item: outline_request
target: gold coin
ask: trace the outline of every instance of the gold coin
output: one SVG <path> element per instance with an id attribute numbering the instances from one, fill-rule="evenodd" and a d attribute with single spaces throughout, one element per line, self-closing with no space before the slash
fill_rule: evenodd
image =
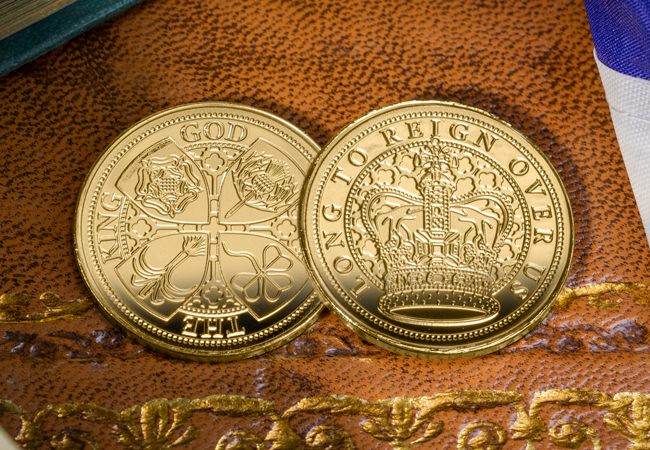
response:
<path id="1" fill-rule="evenodd" d="M 279 347 L 304 332 L 316 320 L 322 306 L 312 288 L 299 239 L 300 192 L 311 163 L 320 148 L 293 125 L 273 115 L 251 107 L 225 103 L 202 103 L 176 107 L 150 116 L 125 131 L 103 151 L 86 178 L 78 200 L 75 224 L 75 246 L 78 263 L 86 282 L 106 317 L 143 343 L 159 351 L 182 358 L 203 361 L 224 361 L 251 357 Z"/>
<path id="2" fill-rule="evenodd" d="M 371 113 L 346 127 L 327 145 L 316 162 L 304 190 L 302 215 L 303 241 L 314 283 L 322 292 L 321 298 L 349 327 L 368 340 L 399 353 L 428 358 L 470 357 L 500 349 L 525 335 L 546 317 L 565 282 L 573 253 L 574 233 L 572 213 L 568 197 L 560 178 L 548 159 L 533 143 L 507 123 L 481 110 L 449 102 L 420 101 L 398 104 Z"/>

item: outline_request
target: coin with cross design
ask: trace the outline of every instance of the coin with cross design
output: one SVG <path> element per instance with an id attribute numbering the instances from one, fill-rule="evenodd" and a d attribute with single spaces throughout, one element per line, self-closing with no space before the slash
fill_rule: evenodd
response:
<path id="1" fill-rule="evenodd" d="M 319 149 L 315 143 L 291 124 L 269 113 L 251 107 L 215 102 L 179 106 L 150 116 L 128 129 L 106 148 L 88 174 L 78 200 L 75 224 L 75 248 L 80 269 L 100 308 L 111 321 L 148 346 L 176 357 L 202 361 L 223 361 L 246 358 L 275 349 L 306 331 L 314 323 L 322 307 L 310 282 L 299 237 L 299 202 L 302 185 L 310 166 Z"/>
<path id="2" fill-rule="evenodd" d="M 376 344 L 404 354 L 429 358 L 471 357 L 500 349 L 525 335 L 547 316 L 567 277 L 573 253 L 574 231 L 570 202 L 559 175 L 542 151 L 513 127 L 491 114 L 456 103 L 428 101 L 398 104 L 371 113 L 348 126 L 329 142 L 316 162 L 304 190 L 302 216 L 303 240 L 312 276 L 324 302 L 353 330 Z"/>

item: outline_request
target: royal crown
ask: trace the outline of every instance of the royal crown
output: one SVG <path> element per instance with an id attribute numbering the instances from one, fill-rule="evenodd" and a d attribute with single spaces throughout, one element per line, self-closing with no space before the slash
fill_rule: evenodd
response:
<path id="1" fill-rule="evenodd" d="M 514 215 L 509 198 L 493 189 L 475 189 L 463 195 L 455 196 L 457 179 L 452 170 L 452 162 L 457 165 L 458 158 L 453 158 L 454 148 L 436 137 L 416 147 L 414 159 L 419 195 L 414 195 L 401 188 L 375 188 L 369 191 L 362 204 L 361 215 L 365 226 L 378 251 L 378 256 L 385 265 L 384 294 L 379 300 L 379 309 L 386 315 L 400 322 L 434 326 L 453 326 L 479 324 L 490 320 L 497 316 L 501 305 L 492 297 L 499 254 L 512 227 Z"/>

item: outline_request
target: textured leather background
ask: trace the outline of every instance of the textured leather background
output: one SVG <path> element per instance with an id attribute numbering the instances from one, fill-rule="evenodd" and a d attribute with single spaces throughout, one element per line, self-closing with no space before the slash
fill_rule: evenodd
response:
<path id="1" fill-rule="evenodd" d="M 322 145 L 346 124 L 376 108 L 407 100 L 434 99 L 460 102 L 492 112 L 515 126 L 539 145 L 558 170 L 572 199 L 576 228 L 576 248 L 569 283 L 570 288 L 603 281 L 650 283 L 650 251 L 620 154 L 591 51 L 592 45 L 584 7 L 579 1 L 432 2 L 427 0 L 398 1 L 323 1 L 308 6 L 298 1 L 147 0 L 0 80 L 0 293 L 24 292 L 33 298 L 31 309 L 39 310 L 38 295 L 51 290 L 67 301 L 88 296 L 74 259 L 72 231 L 75 200 L 83 178 L 102 149 L 124 129 L 157 110 L 184 103 L 211 100 L 245 103 L 275 113 L 301 128 Z M 235 394 L 275 401 L 280 413 L 308 396 L 355 395 L 370 401 L 392 397 L 415 397 L 461 389 L 518 391 L 527 405 L 537 391 L 584 387 L 612 395 L 626 391 L 649 392 L 650 307 L 635 303 L 634 296 L 612 294 L 604 304 L 581 296 L 565 309 L 556 309 L 545 323 L 520 342 L 497 353 L 478 358 L 447 361 L 427 361 L 396 355 L 360 340 L 327 311 L 323 313 L 313 332 L 270 354 L 244 361 L 224 364 L 190 363 L 157 355 L 126 338 L 93 307 L 79 318 L 38 323 L 0 324 L 0 397 L 21 406 L 32 416 L 50 404 L 89 401 L 116 411 L 157 398 L 198 398 L 213 394 Z M 472 420 L 494 420 L 506 428 L 512 424 L 514 409 L 508 407 L 480 412 L 449 413 L 439 444 L 423 444 L 422 448 L 455 448 L 457 431 Z M 359 430 L 357 418 L 336 419 L 324 414 L 295 418 L 292 427 L 302 437 L 316 424 L 338 423 L 348 431 L 357 448 L 391 448 Z M 214 448 L 221 435 L 236 426 L 260 431 L 269 423 L 255 419 L 213 419 L 206 415 L 196 421 L 203 430 L 192 448 Z M 598 411 L 568 408 L 545 411 L 547 423 L 570 417 L 582 420 L 603 434 L 606 448 L 624 448 L 628 440 L 605 429 Z M 49 437 L 68 425 L 92 431 L 103 448 L 117 448 L 106 426 L 50 418 L 43 427 Z M 21 422 L 5 414 L 0 423 L 14 437 Z M 504 448 L 522 448 L 522 442 L 510 439 Z M 557 448 L 545 440 L 537 448 Z"/>

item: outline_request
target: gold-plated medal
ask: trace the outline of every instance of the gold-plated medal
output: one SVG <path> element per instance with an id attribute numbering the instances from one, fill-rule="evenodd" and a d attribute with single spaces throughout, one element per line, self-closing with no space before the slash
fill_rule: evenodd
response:
<path id="1" fill-rule="evenodd" d="M 312 277 L 327 304 L 347 325 L 368 340 L 399 353 L 428 358 L 470 357 L 500 349 L 525 335 L 548 315 L 567 278 L 575 239 L 569 198 L 555 169 L 535 144 L 499 118 L 474 108 L 447 102 L 426 101 L 397 104 L 371 113 L 345 128 L 328 144 L 316 162 L 303 193 L 303 240 Z"/>
<path id="2" fill-rule="evenodd" d="M 202 103 L 176 107 L 148 117 L 127 130 L 105 149 L 87 176 L 78 200 L 75 224 L 75 249 L 82 274 L 106 317 L 142 342 L 162 352 L 181 358 L 204 361 L 222 361 L 246 358 L 277 348 L 305 331 L 317 318 L 321 305 L 311 286 L 300 243 L 298 214 L 302 184 L 319 147 L 295 127 L 273 115 L 254 108 L 226 103 Z"/>

